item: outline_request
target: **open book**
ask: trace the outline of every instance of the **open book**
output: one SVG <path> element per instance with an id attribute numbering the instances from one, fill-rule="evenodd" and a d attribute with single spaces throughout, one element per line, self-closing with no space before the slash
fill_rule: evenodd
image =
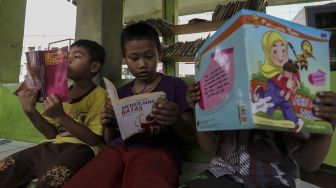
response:
<path id="1" fill-rule="evenodd" d="M 313 103 L 317 92 L 330 90 L 330 78 L 329 45 L 330 32 L 304 26 L 287 21 L 256 11 L 242 10 L 230 19 L 222 26 L 208 39 L 197 53 L 195 60 L 195 80 L 200 82 L 201 98 L 195 108 L 196 113 L 197 129 L 203 131 L 248 129 L 267 129 L 283 131 L 320 133 L 327 134 L 332 134 L 332 127 L 329 122 L 324 121 L 315 116 L 312 111 Z"/>
<path id="2" fill-rule="evenodd" d="M 159 134 L 160 126 L 155 122 L 151 116 L 152 105 L 156 103 L 165 102 L 166 100 L 166 96 L 164 92 L 160 91 L 161 92 L 146 93 L 132 96 L 121 99 L 118 98 L 117 91 L 113 83 L 104 77 L 103 79 L 105 84 L 106 89 L 111 100 L 113 108 L 118 124 L 121 136 L 124 140 L 134 134 L 143 132 L 149 134 Z"/>
<path id="3" fill-rule="evenodd" d="M 34 88 L 40 89 L 38 96 L 38 101 L 41 102 L 48 96 L 54 95 L 58 96 L 61 101 L 68 101 L 69 99 L 68 93 L 67 74 L 68 52 L 68 47 L 64 47 L 59 49 L 54 50 L 36 51 L 26 52 L 27 66 L 27 73 L 24 81 L 21 85 L 15 92 L 16 96 L 18 92 L 27 88 L 31 89 Z"/>

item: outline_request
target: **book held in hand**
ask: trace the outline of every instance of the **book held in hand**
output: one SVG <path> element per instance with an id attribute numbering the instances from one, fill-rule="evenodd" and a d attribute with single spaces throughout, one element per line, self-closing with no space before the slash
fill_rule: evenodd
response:
<path id="1" fill-rule="evenodd" d="M 162 103 L 166 101 L 166 97 L 165 93 L 161 91 L 159 92 L 147 93 L 135 95 L 128 97 L 120 99 L 118 97 L 117 91 L 113 83 L 106 78 L 103 78 L 105 85 L 107 91 L 113 107 L 118 124 L 122 139 L 126 139 L 131 136 L 137 133 L 143 133 L 150 134 L 154 135 L 160 133 L 160 127 L 153 119 L 151 115 L 152 106 L 156 103 Z"/>
<path id="2" fill-rule="evenodd" d="M 15 92 L 16 96 L 19 91 L 29 88 L 30 89 L 35 88 L 39 89 L 38 99 L 37 99 L 40 103 L 48 96 L 55 95 L 63 102 L 69 100 L 68 91 L 67 77 L 68 55 L 68 47 L 63 47 L 63 48 L 52 50 L 36 51 L 26 52 L 27 66 L 27 74 L 24 81 L 21 85 Z"/>
<path id="3" fill-rule="evenodd" d="M 330 32 L 292 23 L 257 11 L 241 10 L 219 28 L 216 33 L 207 40 L 197 53 L 195 60 L 195 80 L 200 82 L 201 98 L 195 106 L 197 126 L 198 131 L 238 130 L 243 129 L 266 129 L 282 131 L 319 133 L 324 134 L 332 134 L 332 127 L 330 123 L 315 116 L 313 112 L 314 102 L 317 92 L 330 90 L 330 77 L 329 44 Z"/>

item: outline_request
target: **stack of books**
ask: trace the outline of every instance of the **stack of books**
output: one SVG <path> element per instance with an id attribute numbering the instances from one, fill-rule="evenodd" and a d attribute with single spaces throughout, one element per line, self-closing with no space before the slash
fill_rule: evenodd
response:
<path id="1" fill-rule="evenodd" d="M 151 18 L 152 19 L 143 20 L 138 22 L 144 22 L 150 25 L 156 29 L 159 33 L 160 35 L 165 36 L 169 36 L 174 35 L 173 31 L 171 30 L 171 26 L 173 26 L 173 24 L 165 20 L 161 19 L 157 19 Z M 125 25 L 126 27 L 131 24 L 135 23 L 137 21 L 132 20 Z"/>
<path id="2" fill-rule="evenodd" d="M 195 56 L 196 53 L 203 44 L 205 40 L 206 39 L 201 38 L 197 39 L 197 40 L 189 42 L 178 42 L 172 45 L 164 47 L 163 50 L 163 56 L 166 57 L 170 57 L 189 56 Z M 207 39 L 209 37 L 208 35 Z"/>
<path id="3" fill-rule="evenodd" d="M 255 10 L 263 12 L 265 12 L 265 9 L 267 4 L 267 0 L 241 0 L 237 1 L 228 1 L 227 3 L 223 4 L 218 4 L 215 9 L 212 17 L 212 21 L 216 21 L 228 19 L 240 10 L 243 9 Z"/>

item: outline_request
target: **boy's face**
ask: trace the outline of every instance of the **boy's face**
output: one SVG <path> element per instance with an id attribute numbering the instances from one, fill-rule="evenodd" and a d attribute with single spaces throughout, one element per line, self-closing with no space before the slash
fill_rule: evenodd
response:
<path id="1" fill-rule="evenodd" d="M 153 41 L 143 39 L 141 40 L 134 40 L 126 42 L 125 47 L 125 54 L 123 54 L 123 60 L 127 65 L 131 73 L 138 79 L 145 81 L 151 80 L 156 74 L 157 62 L 158 64 L 159 59 L 161 59 L 161 53 L 159 53 L 157 48 Z"/>
<path id="2" fill-rule="evenodd" d="M 80 46 L 73 46 L 70 50 L 69 54 L 68 73 L 68 78 L 73 79 L 71 80 L 76 80 L 89 76 L 92 74 L 91 69 L 91 65 L 90 56 L 87 49 Z"/>

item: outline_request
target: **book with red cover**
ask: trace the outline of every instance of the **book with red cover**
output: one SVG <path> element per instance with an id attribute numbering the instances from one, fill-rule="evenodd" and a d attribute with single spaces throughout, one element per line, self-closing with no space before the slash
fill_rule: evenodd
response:
<path id="1" fill-rule="evenodd" d="M 63 48 L 52 50 L 36 51 L 26 52 L 27 64 L 27 74 L 24 81 L 21 85 L 15 92 L 16 96 L 19 91 L 29 88 L 31 89 L 34 88 L 40 89 L 37 101 L 41 102 L 48 96 L 55 95 L 63 102 L 69 100 L 68 91 L 67 76 L 68 54 L 68 47 L 63 47 Z"/>

